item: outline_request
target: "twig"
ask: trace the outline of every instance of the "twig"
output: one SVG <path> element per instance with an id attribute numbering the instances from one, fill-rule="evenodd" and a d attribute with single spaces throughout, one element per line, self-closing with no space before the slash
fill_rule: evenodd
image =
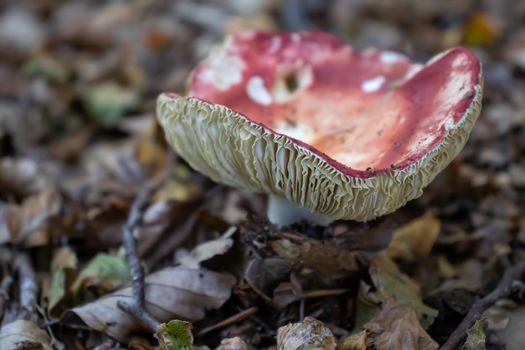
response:
<path id="1" fill-rule="evenodd" d="M 148 201 L 152 194 L 162 186 L 166 181 L 171 173 L 172 166 L 174 161 L 173 157 L 170 157 L 170 162 L 167 168 L 165 175 L 152 184 L 146 185 L 139 193 L 133 202 L 130 211 L 127 222 L 122 229 L 123 243 L 128 263 L 130 267 L 132 278 L 132 294 L 133 302 L 129 303 L 122 301 L 117 302 L 118 307 L 131 315 L 142 323 L 153 333 L 157 331 L 159 323 L 147 310 L 145 306 L 145 294 L 144 271 L 139 256 L 134 231 L 142 223 L 144 212 L 148 204 Z"/>
<path id="2" fill-rule="evenodd" d="M 34 314 L 37 303 L 38 286 L 36 282 L 36 275 L 33 268 L 32 263 L 28 255 L 24 252 L 18 251 L 16 253 L 14 266 L 18 273 L 20 289 L 19 295 L 20 301 L 20 305 L 25 314 L 23 317 L 30 317 Z"/>
<path id="3" fill-rule="evenodd" d="M 196 335 L 201 336 L 214 330 L 225 327 L 232 324 L 240 321 L 245 319 L 250 316 L 256 313 L 258 309 L 254 306 L 240 312 L 230 317 L 210 326 L 203 329 Z"/>
<path id="4" fill-rule="evenodd" d="M 135 297 L 134 303 L 129 303 L 121 301 L 118 301 L 118 307 L 134 317 L 147 327 L 152 333 L 156 332 L 159 325 L 159 321 L 154 318 L 144 307 L 140 307 L 137 302 L 138 302 Z"/>
<path id="5" fill-rule="evenodd" d="M 4 276 L 4 277 L 0 285 L 0 320 L 3 316 L 5 307 L 5 303 L 9 300 L 9 290 L 14 280 L 11 276 Z"/>
<path id="6" fill-rule="evenodd" d="M 513 285 L 514 281 L 519 279 L 525 270 L 525 258 L 516 264 L 507 268 L 503 276 L 495 289 L 484 297 L 476 301 L 472 306 L 468 313 L 456 329 L 451 335 L 445 343 L 441 346 L 440 350 L 452 350 L 456 349 L 465 336 L 468 329 L 481 317 L 482 313 L 497 301 L 510 295 L 513 291 Z"/>

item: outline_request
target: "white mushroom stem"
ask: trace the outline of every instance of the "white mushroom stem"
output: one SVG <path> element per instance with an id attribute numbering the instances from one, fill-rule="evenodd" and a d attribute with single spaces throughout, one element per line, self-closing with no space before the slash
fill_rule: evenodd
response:
<path id="1" fill-rule="evenodd" d="M 326 226 L 332 222 L 333 220 L 327 216 L 322 214 L 312 212 L 302 206 L 292 203 L 285 199 L 273 195 L 269 195 L 267 210 L 268 220 L 279 227 L 285 226 L 304 220 L 322 226 Z"/>

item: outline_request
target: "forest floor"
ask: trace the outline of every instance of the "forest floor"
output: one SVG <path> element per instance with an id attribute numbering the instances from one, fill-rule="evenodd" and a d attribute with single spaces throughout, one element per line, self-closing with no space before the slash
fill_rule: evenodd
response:
<path id="1" fill-rule="evenodd" d="M 145 272 L 146 305 L 156 323 L 182 319 L 192 324 L 175 321 L 160 328 L 156 337 L 176 343 L 171 347 L 187 349 L 192 335 L 194 347 L 227 349 L 270 348 L 295 349 L 292 342 L 307 343 L 323 338 L 323 348 L 358 349 L 436 349 L 449 341 L 442 349 L 525 349 L 525 286 L 522 279 L 525 263 L 525 2 L 509 0 L 491 1 L 360 1 L 227 0 L 207 1 L 2 1 L 0 8 L 0 349 L 152 349 L 159 346 L 150 322 L 118 305 L 135 305 L 127 256 L 131 251 L 122 239 L 134 233 L 137 243 L 135 269 L 142 267 Z M 357 48 L 380 47 L 401 51 L 421 63 L 440 51 L 460 45 L 469 47 L 483 63 L 485 87 L 482 113 L 463 152 L 418 198 L 394 213 L 365 224 L 341 221 L 324 228 L 301 224 L 277 230 L 265 218 L 266 197 L 217 184 L 194 171 L 171 151 L 155 118 L 155 99 L 163 91 L 183 92 L 188 73 L 227 33 L 246 28 L 273 30 L 322 30 L 332 32 Z"/>

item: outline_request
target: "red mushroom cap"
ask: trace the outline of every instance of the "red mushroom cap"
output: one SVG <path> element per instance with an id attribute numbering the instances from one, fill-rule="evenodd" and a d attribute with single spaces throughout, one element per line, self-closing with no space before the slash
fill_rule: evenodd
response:
<path id="1" fill-rule="evenodd" d="M 335 219 L 368 220 L 392 211 L 421 194 L 423 189 L 461 150 L 480 111 L 482 92 L 481 64 L 471 52 L 463 48 L 454 48 L 436 56 L 424 65 L 414 63 L 400 53 L 375 49 L 358 52 L 330 34 L 315 32 L 280 34 L 252 31 L 232 35 L 192 72 L 188 98 L 166 93 L 159 98 L 159 119 L 166 131 L 168 140 L 192 166 L 220 182 L 274 194 Z"/>

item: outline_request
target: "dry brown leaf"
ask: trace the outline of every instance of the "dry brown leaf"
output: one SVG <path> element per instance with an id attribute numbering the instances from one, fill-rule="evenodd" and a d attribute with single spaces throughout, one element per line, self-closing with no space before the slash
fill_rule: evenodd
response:
<path id="1" fill-rule="evenodd" d="M 47 333 L 41 329 L 33 322 L 25 320 L 17 320 L 1 327 L 0 334 L 0 349 L 5 350 L 31 349 L 52 350 L 53 348 L 50 342 L 50 339 Z"/>
<path id="2" fill-rule="evenodd" d="M 0 245 L 7 242 L 21 244 L 27 247 L 31 247 L 45 245 L 49 241 L 50 235 L 50 220 L 57 216 L 61 210 L 62 204 L 60 195 L 54 187 L 49 187 L 36 195 L 26 198 L 20 206 L 14 205 L 9 206 L 1 213 L 5 220 L 5 226 L 2 227 L 0 235 Z"/>
<path id="3" fill-rule="evenodd" d="M 441 221 L 429 213 L 426 213 L 425 215 L 412 221 L 396 230 L 393 234 L 393 238 L 387 250 L 388 254 L 391 258 L 402 258 L 411 261 L 418 259 L 416 258 L 427 256 L 430 252 L 438 236 L 441 229 Z"/>
<path id="4" fill-rule="evenodd" d="M 244 278 L 251 288 L 269 304 L 275 307 L 283 306 L 276 304 L 270 296 L 279 283 L 287 278 L 291 270 L 287 262 L 281 258 L 276 256 L 264 259 L 256 258 L 252 259 L 247 265 L 244 274 Z"/>
<path id="5" fill-rule="evenodd" d="M 505 349 L 510 350 L 522 350 L 525 343 L 525 333 L 523 330 L 523 326 L 525 323 L 525 307 L 516 305 L 516 304 L 508 300 L 503 299 L 497 302 L 496 305 L 487 310 L 485 314 L 488 322 L 487 327 L 494 336 L 497 342 L 505 345 Z"/>
<path id="6" fill-rule="evenodd" d="M 381 311 L 376 317 L 365 324 L 364 328 L 367 332 L 367 347 L 374 346 L 373 348 L 377 350 L 399 350 L 403 349 L 420 350 L 433 350 L 438 349 L 438 344 L 428 335 L 419 322 L 416 314 L 414 310 L 407 306 L 395 303 L 394 301 L 388 301 L 383 307 Z"/>
<path id="7" fill-rule="evenodd" d="M 290 239 L 281 239 L 273 241 L 270 244 L 272 249 L 276 254 L 285 259 L 292 265 L 297 265 L 311 268 L 319 272 L 324 278 L 337 278 L 357 271 L 356 256 L 355 252 L 340 248 L 334 241 L 320 241 L 304 238 L 302 242 Z"/>
<path id="8" fill-rule="evenodd" d="M 366 339 L 367 335 L 366 331 L 362 331 L 360 332 L 352 335 L 344 339 L 344 340 L 340 346 L 342 350 L 366 350 L 367 348 L 366 343 Z"/>
<path id="9" fill-rule="evenodd" d="M 337 344 L 332 333 L 322 322 L 311 317 L 307 317 L 300 323 L 289 324 L 279 328 L 277 334 L 277 350 L 298 350 L 305 349 L 334 350 Z"/>
<path id="10" fill-rule="evenodd" d="M 201 244 L 194 248 L 191 252 L 177 257 L 178 262 L 182 265 L 189 268 L 198 268 L 201 262 L 208 260 L 217 255 L 221 255 L 227 252 L 233 245 L 234 241 L 231 237 L 236 231 L 236 227 L 231 226 L 220 238 L 208 241 Z"/>
<path id="11" fill-rule="evenodd" d="M 19 194 L 24 195 L 34 194 L 50 185 L 53 170 L 49 164 L 38 163 L 32 159 L 26 158 L 7 158 L 7 157 L 0 160 L 0 189 L 5 190 Z M 56 164 L 52 164 L 52 166 L 57 166 Z"/>
<path id="12" fill-rule="evenodd" d="M 166 322 L 172 319 L 179 319 L 194 321 L 202 319 L 205 315 L 206 310 L 218 308 L 230 297 L 231 290 L 236 280 L 231 274 L 215 272 L 203 269 L 191 269 L 180 267 L 172 267 L 161 270 L 150 275 L 146 279 L 146 307 L 159 322 Z M 128 288 L 109 294 L 95 301 L 68 311 L 63 317 L 63 321 L 75 319 L 74 315 L 78 316 L 88 327 L 105 333 L 123 342 L 127 340 L 129 333 L 143 329 L 142 325 L 117 307 L 117 301 L 132 302 L 131 295 L 131 288 Z"/>

